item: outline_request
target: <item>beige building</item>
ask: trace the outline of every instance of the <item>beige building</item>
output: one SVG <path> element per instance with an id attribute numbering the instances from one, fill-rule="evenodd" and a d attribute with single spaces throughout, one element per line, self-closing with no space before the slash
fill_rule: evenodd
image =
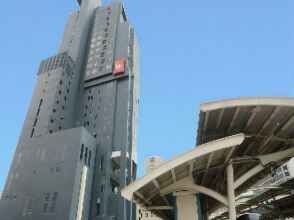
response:
<path id="1" fill-rule="evenodd" d="M 145 172 L 146 174 L 152 171 L 163 163 L 164 161 L 163 159 L 157 156 L 150 156 L 152 157 L 148 157 L 145 161 Z"/>
<path id="2" fill-rule="evenodd" d="M 145 161 L 145 172 L 146 174 L 152 171 L 163 163 L 165 161 L 161 158 L 156 156 L 150 156 L 152 157 L 148 157 Z M 147 210 L 145 209 L 147 208 L 142 207 L 139 205 L 137 205 L 137 220 L 161 220 L 162 218 L 157 217 L 155 214 Z"/>

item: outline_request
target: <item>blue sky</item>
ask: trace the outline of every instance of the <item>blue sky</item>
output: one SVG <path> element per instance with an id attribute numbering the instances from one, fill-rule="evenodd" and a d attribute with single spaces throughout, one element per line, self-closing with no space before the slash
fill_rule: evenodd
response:
<path id="1" fill-rule="evenodd" d="M 294 96 L 294 0 L 239 0 L 194 0 L 174 1 L 124 0 L 128 19 L 135 28 L 139 39 L 141 50 L 141 95 L 138 137 L 138 175 L 142 175 L 144 171 L 144 158 L 153 155 L 161 156 L 165 159 L 169 159 L 179 153 L 192 148 L 195 144 L 199 105 L 205 102 L 225 98 L 251 96 Z M 58 49 L 64 27 L 68 14 L 78 8 L 75 0 L 62 1 L 58 0 L 29 0 L 25 1 L 5 1 L 1 2 L 0 25 L 0 53 L 1 75 L 0 98 L 0 192 L 3 187 L 35 84 L 35 75 L 41 60 L 55 54 Z"/>

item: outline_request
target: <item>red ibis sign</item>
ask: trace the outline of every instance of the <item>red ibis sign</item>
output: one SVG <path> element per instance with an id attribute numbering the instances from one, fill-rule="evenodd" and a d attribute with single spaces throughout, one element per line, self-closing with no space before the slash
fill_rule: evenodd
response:
<path id="1" fill-rule="evenodd" d="M 125 60 L 123 59 L 119 59 L 121 60 L 116 60 L 114 65 L 113 74 L 114 75 L 116 76 L 117 75 L 123 74 L 125 71 Z"/>

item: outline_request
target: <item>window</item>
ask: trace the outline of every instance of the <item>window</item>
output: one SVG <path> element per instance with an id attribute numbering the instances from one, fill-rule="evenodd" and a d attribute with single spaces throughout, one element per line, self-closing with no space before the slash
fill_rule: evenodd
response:
<path id="1" fill-rule="evenodd" d="M 58 192 L 54 192 L 52 193 L 46 192 L 44 196 L 43 211 L 44 214 L 50 214 L 54 213 L 56 209 L 56 205 L 58 197 Z"/>
<path id="2" fill-rule="evenodd" d="M 88 148 L 86 147 L 85 155 L 84 159 L 84 163 L 87 164 L 88 152 Z"/>
<path id="3" fill-rule="evenodd" d="M 50 193 L 45 193 L 44 200 L 43 209 L 43 213 L 47 213 L 47 211 L 49 207 L 49 205 Z"/>
<path id="4" fill-rule="evenodd" d="M 34 133 L 35 129 L 34 131 L 34 127 L 31 132 L 31 139 L 33 137 Z"/>
<path id="5" fill-rule="evenodd" d="M 80 155 L 80 161 L 82 161 L 84 152 L 84 146 L 83 143 L 81 148 Z"/>
<path id="6" fill-rule="evenodd" d="M 58 198 L 58 192 L 54 192 L 53 195 L 51 202 L 50 211 L 52 213 L 56 212 L 55 211 L 57 198 Z"/>
<path id="7" fill-rule="evenodd" d="M 91 150 L 89 150 L 88 164 L 89 168 L 91 164 Z"/>
<path id="8" fill-rule="evenodd" d="M 288 170 L 287 165 L 284 165 L 283 168 L 284 171 L 287 171 Z"/>
<path id="9" fill-rule="evenodd" d="M 37 119 L 38 121 L 37 117 L 34 122 L 34 126 L 32 127 L 35 127 L 37 123 Z"/>
<path id="10" fill-rule="evenodd" d="M 104 156 L 105 155 L 101 155 L 100 165 L 100 169 L 103 170 Z"/>
<path id="11" fill-rule="evenodd" d="M 100 214 L 100 202 L 101 204 L 100 198 L 97 198 L 97 202 L 96 211 L 96 216 L 99 216 Z"/>
<path id="12" fill-rule="evenodd" d="M 36 117 L 38 117 L 40 112 L 40 108 L 38 108 Z"/>
<path id="13" fill-rule="evenodd" d="M 43 100 L 41 98 L 39 105 L 39 109 L 41 107 Z"/>

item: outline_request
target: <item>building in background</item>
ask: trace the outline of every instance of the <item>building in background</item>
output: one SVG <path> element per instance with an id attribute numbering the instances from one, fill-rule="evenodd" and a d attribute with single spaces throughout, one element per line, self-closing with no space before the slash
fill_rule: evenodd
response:
<path id="1" fill-rule="evenodd" d="M 152 156 L 145 159 L 145 172 L 146 174 L 152 171 L 163 163 L 164 163 L 164 160 L 160 157 L 156 156 Z M 160 220 L 163 219 L 159 217 L 154 213 L 149 211 L 139 205 L 137 207 L 137 220 Z"/>
<path id="2" fill-rule="evenodd" d="M 78 0 L 80 7 L 79 11 L 71 14 L 66 25 L 60 50 L 57 54 L 41 62 L 37 76 L 37 83 L 25 121 L 14 157 L 0 202 L 0 212 L 1 220 L 29 219 L 33 220 L 48 219 L 60 220 L 73 219 L 101 220 L 112 219 L 126 220 L 135 218 L 135 206 L 123 199 L 119 191 L 136 178 L 136 140 L 137 118 L 139 98 L 139 49 L 137 39 L 133 29 L 128 22 L 122 4 L 118 2 L 103 7 L 98 0 Z"/>
<path id="3" fill-rule="evenodd" d="M 152 171 L 164 162 L 165 161 L 161 158 L 157 156 L 150 156 L 152 157 L 148 157 L 145 161 L 145 173 L 148 173 Z"/>

